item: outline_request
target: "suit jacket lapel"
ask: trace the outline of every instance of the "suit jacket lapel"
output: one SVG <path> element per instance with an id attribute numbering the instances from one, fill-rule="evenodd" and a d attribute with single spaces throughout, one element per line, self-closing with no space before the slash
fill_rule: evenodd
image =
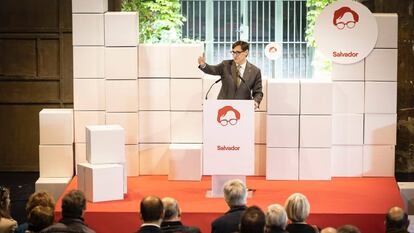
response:
<path id="1" fill-rule="evenodd" d="M 247 61 L 246 66 L 243 74 L 243 78 L 246 82 L 247 84 L 247 81 L 250 77 L 251 68 L 251 64 L 248 62 Z"/>

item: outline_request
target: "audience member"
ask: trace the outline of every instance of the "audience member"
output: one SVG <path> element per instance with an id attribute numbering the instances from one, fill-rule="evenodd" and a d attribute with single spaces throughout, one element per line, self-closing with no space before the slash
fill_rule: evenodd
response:
<path id="1" fill-rule="evenodd" d="M 392 207 L 388 212 L 385 219 L 386 231 L 388 233 L 408 233 L 408 229 L 410 222 L 408 218 L 408 216 L 404 211 L 404 210 L 399 207 Z"/>
<path id="2" fill-rule="evenodd" d="M 43 233 L 54 233 L 58 232 L 61 233 L 66 232 L 89 233 L 95 233 L 95 231 L 89 228 L 85 223 L 83 218 L 86 208 L 86 199 L 83 192 L 79 190 L 72 190 L 63 197 L 62 202 L 62 217 L 59 222 L 41 231 Z"/>
<path id="3" fill-rule="evenodd" d="M 181 211 L 178 204 L 177 200 L 173 198 L 169 197 L 162 198 L 162 202 L 164 210 L 164 216 L 163 220 L 161 224 L 161 230 L 165 233 L 179 233 L 183 232 L 188 233 L 200 233 L 200 229 L 196 227 L 191 227 L 183 225 L 181 221 Z"/>
<path id="4" fill-rule="evenodd" d="M 327 227 L 323 229 L 322 228 L 321 233 L 337 233 L 337 230 L 334 228 L 331 227 Z"/>
<path id="5" fill-rule="evenodd" d="M 360 230 L 356 227 L 352 225 L 344 225 L 342 226 L 337 229 L 337 233 L 360 233 Z"/>
<path id="6" fill-rule="evenodd" d="M 34 207 L 29 214 L 28 219 L 28 229 L 24 232 L 27 233 L 34 233 L 39 232 L 47 227 L 51 226 L 53 224 L 54 220 L 54 209 L 48 206 L 43 206 L 39 205 L 39 206 Z"/>
<path id="7" fill-rule="evenodd" d="M 144 198 L 143 199 L 140 204 L 140 213 L 141 219 L 143 222 L 138 232 L 139 233 L 162 233 L 160 226 L 163 218 L 164 212 L 162 200 L 158 197 L 154 196 L 148 196 Z"/>
<path id="8" fill-rule="evenodd" d="M 17 222 L 11 217 L 10 212 L 10 193 L 9 189 L 3 186 L 0 186 L 0 233 L 7 233 L 14 232 L 14 231 L 17 227 Z"/>
<path id="9" fill-rule="evenodd" d="M 285 208 L 290 222 L 286 228 L 289 233 L 318 233 L 319 231 L 317 227 L 306 223 L 306 220 L 309 215 L 310 211 L 310 205 L 307 199 L 303 194 L 299 193 L 295 193 L 289 196 L 285 204 Z"/>
<path id="10" fill-rule="evenodd" d="M 245 186 L 241 180 L 230 180 L 225 183 L 223 189 L 225 202 L 226 202 L 230 209 L 222 216 L 218 218 L 212 222 L 212 233 L 231 233 L 235 232 L 239 230 L 240 219 L 243 212 L 247 209 L 246 205 L 247 197 L 247 190 Z"/>
<path id="11" fill-rule="evenodd" d="M 244 212 L 241 217 L 240 224 L 240 233 L 264 233 L 265 221 L 265 216 L 264 212 L 258 207 L 256 206 L 252 206 L 247 208 Z"/>
<path id="12" fill-rule="evenodd" d="M 288 218 L 287 220 L 287 215 L 285 210 L 281 205 L 277 204 L 269 205 L 266 214 L 266 221 L 265 232 L 268 233 L 289 233 L 284 229 L 286 229 Z"/>

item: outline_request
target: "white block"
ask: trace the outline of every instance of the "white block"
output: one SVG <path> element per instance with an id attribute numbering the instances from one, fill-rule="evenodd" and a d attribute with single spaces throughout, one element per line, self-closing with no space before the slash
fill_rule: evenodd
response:
<path id="1" fill-rule="evenodd" d="M 104 78 L 105 50 L 103 46 L 73 46 L 73 76 L 76 78 Z"/>
<path id="2" fill-rule="evenodd" d="M 299 116 L 289 115 L 267 115 L 267 147 L 299 147 Z"/>
<path id="3" fill-rule="evenodd" d="M 75 111 L 74 113 L 75 135 L 75 142 L 78 143 L 80 142 L 85 143 L 86 141 L 85 137 L 86 133 L 86 128 L 84 128 L 88 125 L 104 125 L 105 123 L 105 112 L 103 111 Z"/>
<path id="4" fill-rule="evenodd" d="M 78 174 L 77 168 L 77 164 L 82 163 L 87 163 L 86 154 L 86 143 L 75 143 L 75 174 Z M 86 129 L 85 130 L 86 132 Z"/>
<path id="5" fill-rule="evenodd" d="M 331 180 L 331 148 L 300 148 L 299 157 L 299 180 Z"/>
<path id="6" fill-rule="evenodd" d="M 138 80 L 132 80 L 108 81 L 107 79 L 105 88 L 106 94 L 106 112 L 138 112 Z"/>
<path id="7" fill-rule="evenodd" d="M 356 63 L 348 64 L 341 64 L 333 62 L 332 65 L 332 80 L 335 81 L 364 81 L 365 79 L 365 60 L 363 60 Z"/>
<path id="8" fill-rule="evenodd" d="M 59 145 L 66 144 L 72 144 L 74 140 L 73 125 L 73 109 L 42 109 L 39 113 L 39 126 L 40 140 L 40 144 L 48 144 L 50 145 L 55 144 Z"/>
<path id="9" fill-rule="evenodd" d="M 198 57 L 203 55 L 204 49 L 203 44 L 172 44 L 170 48 L 171 72 L 171 78 L 201 78 L 203 73 L 198 67 Z"/>
<path id="10" fill-rule="evenodd" d="M 39 172 L 40 177 L 45 178 L 57 178 L 72 177 L 73 175 L 74 166 L 73 146 L 71 145 L 39 145 Z"/>
<path id="11" fill-rule="evenodd" d="M 138 54 L 137 47 L 105 47 L 105 75 L 106 79 L 137 79 L 138 75 L 138 64 L 137 66 L 138 58 Z"/>
<path id="12" fill-rule="evenodd" d="M 99 46 L 97 45 L 104 46 L 104 14 L 72 14 L 72 28 L 73 42 L 72 42 L 74 46 L 80 45 L 84 46 L 86 45 Z"/>
<path id="13" fill-rule="evenodd" d="M 414 214 L 414 182 L 398 182 L 399 190 L 400 190 L 400 194 L 404 203 L 404 208 L 405 212 L 411 215 Z"/>
<path id="14" fill-rule="evenodd" d="M 78 189 L 84 192 L 87 200 L 92 202 L 96 202 L 116 200 L 122 200 L 124 193 L 124 177 L 123 166 L 119 164 L 91 164 L 85 163 L 83 164 L 78 164 L 78 169 L 79 173 L 78 178 Z"/>
<path id="15" fill-rule="evenodd" d="M 300 134 L 299 132 L 300 138 L 300 147 L 331 147 L 332 129 L 332 116 L 319 116 L 305 115 L 301 115 L 300 118 Z"/>
<path id="16" fill-rule="evenodd" d="M 169 144 L 139 144 L 140 164 L 140 175 L 167 175 L 169 172 L 169 159 L 170 155 Z"/>
<path id="17" fill-rule="evenodd" d="M 137 112 L 135 113 L 107 113 L 106 116 L 106 123 L 109 125 L 119 125 L 124 129 L 125 135 L 125 144 L 138 144 L 138 114 Z"/>
<path id="18" fill-rule="evenodd" d="M 171 143 L 170 133 L 171 135 L 171 119 L 170 112 L 166 111 L 139 111 L 139 143 Z"/>
<path id="19" fill-rule="evenodd" d="M 203 93 L 202 95 L 204 100 L 206 96 L 207 95 L 207 99 L 217 99 L 217 97 L 220 91 L 222 84 L 221 82 L 217 82 L 216 84 L 213 83 L 220 79 L 220 76 L 216 76 L 204 74 L 203 79 Z M 209 93 L 207 94 L 208 91 L 211 86 L 211 89 Z"/>
<path id="20" fill-rule="evenodd" d="M 365 81 L 397 81 L 398 56 L 398 49 L 375 49 L 366 57 L 365 74 Z"/>
<path id="21" fill-rule="evenodd" d="M 256 143 L 255 148 L 255 156 L 254 175 L 257 176 L 265 176 L 266 174 L 266 145 L 257 145 Z"/>
<path id="22" fill-rule="evenodd" d="M 396 132 L 397 114 L 365 114 L 364 133 L 364 144 L 379 145 L 396 145 Z"/>
<path id="23" fill-rule="evenodd" d="M 266 112 L 267 110 L 267 101 L 268 95 L 267 93 L 268 79 L 262 79 L 262 85 L 263 97 L 258 109 L 254 110 L 257 112 Z"/>
<path id="24" fill-rule="evenodd" d="M 170 79 L 139 79 L 139 110 L 171 110 L 170 103 Z"/>
<path id="25" fill-rule="evenodd" d="M 362 177 L 363 161 L 363 146 L 332 146 L 332 163 L 331 161 L 332 169 L 332 177 Z"/>
<path id="26" fill-rule="evenodd" d="M 74 110 L 86 110 L 90 111 L 95 110 L 105 110 L 105 81 L 102 79 L 74 79 Z"/>
<path id="27" fill-rule="evenodd" d="M 267 110 L 268 114 L 299 114 L 299 103 L 300 97 L 299 80 L 276 80 L 270 79 L 272 80 L 268 80 L 267 91 Z"/>
<path id="28" fill-rule="evenodd" d="M 376 13 L 372 14 L 375 16 L 377 22 L 378 28 L 378 34 L 377 41 L 375 47 L 376 48 L 397 48 L 398 46 L 398 14 L 382 13 Z"/>
<path id="29" fill-rule="evenodd" d="M 395 147 L 390 145 L 379 146 L 375 146 L 365 145 L 363 155 L 363 176 L 368 176 L 383 177 L 385 176 L 392 177 L 394 176 L 395 162 Z"/>
<path id="30" fill-rule="evenodd" d="M 139 44 L 139 60 L 138 64 L 139 66 L 139 77 L 141 78 L 166 77 L 170 77 L 170 45 L 166 44 Z"/>
<path id="31" fill-rule="evenodd" d="M 354 81 L 356 82 L 333 82 L 333 113 L 364 113 L 364 82 L 360 82 Z"/>
<path id="32" fill-rule="evenodd" d="M 171 110 L 191 110 L 193 111 L 198 110 L 202 110 L 202 79 L 171 79 Z"/>
<path id="33" fill-rule="evenodd" d="M 397 82 L 365 82 L 365 113 L 397 113 Z"/>
<path id="34" fill-rule="evenodd" d="M 138 46 L 138 12 L 106 12 L 105 15 L 105 46 Z"/>
<path id="35" fill-rule="evenodd" d="M 202 112 L 171 112 L 171 141 L 174 143 L 202 143 Z"/>
<path id="36" fill-rule="evenodd" d="M 266 171 L 266 180 L 299 180 L 299 153 L 298 148 L 267 148 Z"/>
<path id="37" fill-rule="evenodd" d="M 124 130 L 121 126 L 117 125 L 98 125 L 96 126 L 86 126 L 86 135 L 87 161 L 92 164 L 117 163 L 125 163 L 125 139 Z"/>
<path id="38" fill-rule="evenodd" d="M 202 174 L 202 144 L 171 144 L 169 150 L 170 148 L 169 167 L 168 180 L 187 180 L 200 181 Z"/>
<path id="39" fill-rule="evenodd" d="M 138 145 L 127 145 L 125 146 L 126 160 L 127 176 L 139 176 L 139 153 L 139 149 Z"/>
<path id="40" fill-rule="evenodd" d="M 37 192 L 42 191 L 46 191 L 50 193 L 53 196 L 54 200 L 58 200 L 61 195 L 64 191 L 69 182 L 71 181 L 72 177 L 68 177 L 66 178 L 40 178 L 36 181 L 35 186 L 35 191 Z"/>
<path id="41" fill-rule="evenodd" d="M 108 11 L 108 1 L 106 0 L 87 0 L 89 1 L 81 0 L 72 0 L 72 13 L 103 13 L 107 11 Z"/>
<path id="42" fill-rule="evenodd" d="M 364 114 L 333 114 L 332 117 L 332 145 L 363 145 Z"/>
<path id="43" fill-rule="evenodd" d="M 255 143 L 264 144 L 266 143 L 267 121 L 267 117 L 266 112 L 255 112 Z"/>
<path id="44" fill-rule="evenodd" d="M 301 114 L 332 114 L 332 83 L 328 81 L 320 81 L 304 80 L 300 80 L 300 110 Z"/>

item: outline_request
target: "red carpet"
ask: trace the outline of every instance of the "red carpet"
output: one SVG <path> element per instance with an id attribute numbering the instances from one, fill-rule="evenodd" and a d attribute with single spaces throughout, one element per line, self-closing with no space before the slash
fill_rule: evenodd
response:
<path id="1" fill-rule="evenodd" d="M 344 224 L 352 224 L 358 226 L 363 233 L 375 233 L 386 232 L 383 225 L 385 213 L 391 206 L 403 206 L 398 187 L 394 178 L 335 178 L 331 181 L 266 181 L 264 177 L 247 177 L 247 184 L 249 188 L 257 190 L 252 198 L 248 198 L 248 205 L 257 205 L 265 211 L 267 206 L 274 203 L 284 204 L 287 197 L 294 192 L 301 192 L 307 196 L 311 205 L 311 214 L 307 222 L 317 225 L 322 228 L 328 226 L 337 227 Z M 210 176 L 204 177 L 201 182 L 168 181 L 166 176 L 142 176 L 140 177 L 129 177 L 128 182 L 128 193 L 124 200 L 98 203 L 88 203 L 85 218 L 88 225 L 99 233 L 112 232 L 122 233 L 135 232 L 140 225 L 139 214 L 139 202 L 146 195 L 156 195 L 161 197 L 170 196 L 176 198 L 179 202 L 183 214 L 182 219 L 185 224 L 199 226 L 203 232 L 210 232 L 210 223 L 228 209 L 223 199 L 205 199 L 205 192 L 210 188 L 211 182 Z M 65 192 L 77 187 L 76 176 L 68 186 Z M 56 207 L 57 217 L 61 216 L 61 201 L 59 200 Z"/>

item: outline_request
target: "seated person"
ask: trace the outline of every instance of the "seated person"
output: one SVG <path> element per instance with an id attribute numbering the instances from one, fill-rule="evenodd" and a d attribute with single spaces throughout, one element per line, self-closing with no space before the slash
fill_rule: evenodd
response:
<path id="1" fill-rule="evenodd" d="M 17 227 L 17 222 L 11 217 L 10 212 L 10 193 L 9 189 L 3 186 L 0 186 L 0 232 L 3 233 L 9 233 L 14 232 Z"/>
<path id="2" fill-rule="evenodd" d="M 286 229 L 287 223 L 288 222 L 287 215 L 285 210 L 281 205 L 277 204 L 272 204 L 274 205 L 269 205 L 266 214 L 266 221 L 265 232 L 268 233 L 289 233 L 284 229 Z"/>
<path id="3" fill-rule="evenodd" d="M 290 222 L 286 228 L 289 233 L 319 233 L 318 227 L 306 223 L 306 220 L 310 213 L 310 205 L 307 199 L 303 194 L 299 193 L 295 193 L 289 196 L 285 204 L 285 209 L 287 213 L 288 218 Z"/>
<path id="4" fill-rule="evenodd" d="M 408 233 L 408 229 L 410 222 L 408 218 L 408 215 L 399 207 L 392 207 L 388 212 L 385 219 L 386 231 L 388 233 Z"/>
<path id="5" fill-rule="evenodd" d="M 163 220 L 161 224 L 161 230 L 165 233 L 178 233 L 182 232 L 191 233 L 200 233 L 200 229 L 196 227 L 191 227 L 183 225 L 181 221 L 181 211 L 179 207 L 178 203 L 174 198 L 168 197 L 166 197 L 162 199 L 162 200 L 164 211 L 164 216 Z"/>
<path id="6" fill-rule="evenodd" d="M 54 211 L 51 207 L 38 205 L 40 206 L 38 206 L 34 207 L 29 214 L 28 219 L 28 229 L 24 232 L 27 233 L 34 233 L 39 232 L 47 227 L 51 226 L 54 222 Z"/>
<path id="7" fill-rule="evenodd" d="M 240 233 L 264 233 L 265 223 L 265 215 L 263 211 L 258 207 L 256 206 L 251 206 L 253 207 L 248 207 L 244 212 L 241 217 L 240 224 Z"/>

